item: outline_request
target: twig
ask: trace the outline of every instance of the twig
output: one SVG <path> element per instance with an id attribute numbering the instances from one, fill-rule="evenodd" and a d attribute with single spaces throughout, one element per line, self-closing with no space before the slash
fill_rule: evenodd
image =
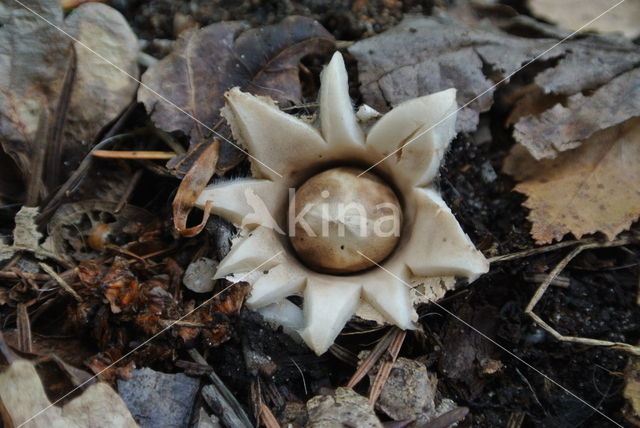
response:
<path id="1" fill-rule="evenodd" d="M 260 419 L 263 424 L 268 428 L 280 428 L 280 425 L 275 417 L 269 408 L 264 402 L 260 402 Z"/>
<path id="2" fill-rule="evenodd" d="M 581 244 L 590 244 L 598 241 L 594 239 L 585 239 L 583 240 L 567 241 L 541 247 L 534 248 L 503 255 L 493 257 L 488 259 L 491 264 L 504 261 L 527 257 L 552 251 L 563 248 Z"/>
<path id="3" fill-rule="evenodd" d="M 63 139 L 64 130 L 66 123 L 67 114 L 75 81 L 77 60 L 74 44 L 70 44 L 70 54 L 69 59 L 64 76 L 62 89 L 60 93 L 54 115 L 51 137 L 47 143 L 43 145 L 46 149 L 46 155 L 44 181 L 49 192 L 53 192 L 59 184 L 62 153 Z"/>
<path id="4" fill-rule="evenodd" d="M 18 346 L 20 351 L 30 353 L 32 352 L 32 348 L 31 325 L 26 305 L 23 303 L 18 303 L 17 307 L 16 316 L 16 320 L 18 332 Z"/>
<path id="5" fill-rule="evenodd" d="M 347 388 L 352 388 L 356 386 L 374 366 L 385 351 L 391 344 L 395 333 L 395 329 L 390 329 L 367 356 L 358 367 L 346 385 Z"/>
<path id="6" fill-rule="evenodd" d="M 390 358 L 382 363 L 372 384 L 369 399 L 370 404 L 374 405 L 382 391 L 383 388 L 390 374 L 406 336 L 406 331 L 394 328 L 394 334 L 392 342 L 388 349 Z"/>
<path id="7" fill-rule="evenodd" d="M 252 428 L 253 425 L 239 403 L 234 396 L 228 389 L 212 368 L 211 372 L 207 375 L 214 385 L 206 385 L 202 390 L 203 396 L 206 400 L 205 392 L 205 388 L 208 392 L 207 397 L 215 399 L 219 406 L 224 406 L 224 411 L 219 416 L 227 426 L 238 427 Z M 190 349 L 188 352 L 191 358 L 197 363 L 203 365 L 210 366 L 201 354 L 196 349 Z M 233 423 L 229 423 L 229 419 L 233 419 Z"/>
<path id="8" fill-rule="evenodd" d="M 175 157 L 176 153 L 172 152 L 158 151 L 140 151 L 132 150 L 128 151 L 122 150 L 95 150 L 90 153 L 94 157 L 112 159 L 152 159 L 167 160 Z"/>
<path id="9" fill-rule="evenodd" d="M 45 263 L 41 262 L 39 264 L 42 269 L 48 274 L 66 291 L 74 297 L 77 302 L 83 302 L 83 300 L 71 286 L 59 275 L 49 266 Z"/>
<path id="10" fill-rule="evenodd" d="M 224 426 L 229 427 L 239 427 L 250 428 L 253 426 L 245 424 L 239 419 L 237 415 L 229 405 L 229 401 L 225 400 L 221 392 L 212 385 L 206 385 L 202 387 L 201 393 L 203 398 L 214 411 L 217 416 L 219 416 Z"/>
<path id="11" fill-rule="evenodd" d="M 515 413 L 511 413 L 508 419 L 506 428 L 520 428 L 523 422 L 524 422 L 525 414 L 524 412 L 513 412 Z"/>
<path id="12" fill-rule="evenodd" d="M 141 131 L 135 131 L 125 134 L 121 134 L 109 137 L 103 140 L 99 143 L 87 154 L 73 173 L 67 180 L 50 199 L 42 210 L 40 214 L 36 219 L 37 223 L 41 223 L 49 217 L 62 201 L 66 197 L 70 195 L 79 185 L 92 164 L 94 159 L 91 153 L 94 151 L 103 149 L 114 143 L 137 135 Z"/>
<path id="13" fill-rule="evenodd" d="M 114 215 L 120 213 L 124 208 L 128 202 L 134 190 L 141 178 L 143 173 L 143 169 L 137 169 L 127 186 L 119 202 L 114 211 Z"/>
<path id="14" fill-rule="evenodd" d="M 172 135 L 156 127 L 152 127 L 152 132 L 166 145 L 173 151 L 178 154 L 181 155 L 185 153 L 185 150 L 182 145 L 175 140 Z"/>
<path id="15" fill-rule="evenodd" d="M 206 327 L 206 325 L 201 323 L 180 320 L 160 319 L 159 322 L 165 327 L 169 325 L 173 326 L 174 325 L 183 327 L 202 328 Z"/>
<path id="16" fill-rule="evenodd" d="M 359 360 L 357 356 L 352 352 L 346 348 L 335 343 L 330 346 L 329 351 L 332 355 L 341 361 L 350 366 L 357 367 Z"/>
<path id="17" fill-rule="evenodd" d="M 0 279 L 19 279 L 23 278 L 30 279 L 36 281 L 46 281 L 52 278 L 47 274 L 35 274 L 26 272 L 18 271 L 8 271 L 0 271 Z"/>
<path id="18" fill-rule="evenodd" d="M 47 107 L 43 107 L 40 112 L 38 119 L 38 125 L 35 137 L 35 146 L 30 161 L 30 169 L 27 183 L 27 187 L 25 201 L 25 206 L 37 206 L 44 189 L 42 178 L 43 174 L 46 150 L 49 133 L 49 112 Z"/>
<path id="19" fill-rule="evenodd" d="M 627 351 L 635 355 L 640 355 L 640 347 L 625 343 L 600 340 L 573 336 L 565 336 L 561 334 L 535 314 L 533 310 L 555 278 L 559 275 L 572 259 L 584 250 L 598 248 L 607 248 L 616 247 L 628 244 L 636 240 L 632 237 L 627 237 L 615 241 L 600 243 L 602 242 L 594 242 L 580 245 L 567 254 L 549 274 L 543 282 L 539 286 L 534 295 L 525 309 L 525 313 L 531 317 L 534 321 L 555 338 L 560 341 L 582 344 L 592 346 L 604 346 Z"/>

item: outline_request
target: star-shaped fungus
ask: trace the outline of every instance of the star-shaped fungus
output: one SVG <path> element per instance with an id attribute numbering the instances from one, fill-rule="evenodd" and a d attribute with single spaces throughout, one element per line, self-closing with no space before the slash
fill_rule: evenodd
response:
<path id="1" fill-rule="evenodd" d="M 417 319 L 410 287 L 434 277 L 465 277 L 471 280 L 488 271 L 488 263 L 463 231 L 436 189 L 431 186 L 447 147 L 454 136 L 457 107 L 454 88 L 403 102 L 366 129 L 360 125 L 349 98 L 347 75 L 342 56 L 337 52 L 321 75 L 318 128 L 293 115 L 281 111 L 270 98 L 250 95 L 234 88 L 227 92 L 223 115 L 231 126 L 234 137 L 247 149 L 252 159 L 252 177 L 218 182 L 204 189 L 196 204 L 203 208 L 208 200 L 213 202 L 213 212 L 229 220 L 240 228 L 229 253 L 219 264 L 215 278 L 250 281 L 252 289 L 246 305 L 256 310 L 281 301 L 292 295 L 303 295 L 304 326 L 298 333 L 318 355 L 325 352 L 361 303 L 369 303 L 386 321 L 404 329 L 413 329 Z M 427 298 L 436 299 L 443 293 L 433 293 Z"/>

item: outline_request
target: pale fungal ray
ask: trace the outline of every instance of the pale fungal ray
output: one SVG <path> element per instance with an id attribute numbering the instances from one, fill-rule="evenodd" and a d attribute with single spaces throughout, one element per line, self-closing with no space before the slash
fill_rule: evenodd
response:
<path id="1" fill-rule="evenodd" d="M 318 131 L 307 123 L 291 115 L 280 110 L 271 99 L 264 97 L 258 97 L 241 91 L 236 87 L 228 91 L 225 96 L 227 102 L 226 107 L 222 110 L 222 114 L 232 126 L 233 135 L 255 158 L 260 159 L 261 163 L 251 162 L 255 178 L 269 178 L 276 181 L 281 175 L 287 175 L 304 164 L 319 159 L 326 153 L 327 145 Z M 263 164 L 270 165 L 266 169 Z"/>
<path id="2" fill-rule="evenodd" d="M 410 185 L 419 186 L 427 185 L 436 175 L 443 156 L 450 142 L 455 135 L 456 107 L 456 89 L 448 89 L 443 91 L 407 101 L 397 106 L 383 116 L 370 130 L 366 142 L 367 148 L 375 150 L 383 156 L 395 153 L 384 162 L 397 163 L 393 167 L 397 174 L 409 181 Z"/>
<path id="3" fill-rule="evenodd" d="M 238 242 L 234 243 L 230 252 L 219 264 L 214 278 L 218 279 L 227 277 L 228 275 L 248 272 L 261 265 L 263 270 L 267 270 L 281 263 L 286 256 L 272 257 L 282 251 L 283 247 L 275 231 L 265 227 L 258 227 Z"/>
<path id="4" fill-rule="evenodd" d="M 417 188 L 412 192 L 416 206 L 416 214 L 410 239 L 402 250 L 401 257 L 414 275 L 428 277 L 453 275 L 467 277 L 472 281 L 480 275 L 487 272 L 489 268 L 489 264 L 481 252 L 477 250 L 469 238 L 464 232 L 450 210 L 437 192 L 433 189 Z"/>
<path id="5" fill-rule="evenodd" d="M 270 305 L 257 309 L 257 312 L 261 314 L 266 322 L 272 325 L 274 329 L 282 327 L 283 332 L 290 335 L 295 341 L 302 343 L 303 341 L 298 332 L 304 327 L 304 322 L 303 311 L 296 305 L 287 299 L 283 299 L 275 303 L 271 303 Z"/>
<path id="6" fill-rule="evenodd" d="M 323 71 L 321 75 L 320 100 L 320 118 L 322 134 L 329 146 L 343 148 L 351 146 L 361 147 L 364 143 L 364 134 L 358 123 L 349 95 L 348 78 L 342 56 L 339 52 L 336 52 L 329 63 Z"/>
<path id="7" fill-rule="evenodd" d="M 380 118 L 370 129 L 366 138 L 349 99 L 347 74 L 341 54 L 336 53 L 321 75 L 319 118 L 320 131 L 303 121 L 280 110 L 271 99 L 243 93 L 237 87 L 228 91 L 223 115 L 229 123 L 236 139 L 261 162 L 252 161 L 252 177 L 214 184 L 203 191 L 197 201 L 198 207 L 213 201 L 213 211 L 239 226 L 240 236 L 233 243 L 231 251 L 220 263 L 215 277 L 238 281 L 238 276 L 265 263 L 248 281 L 253 285 L 246 306 L 263 312 L 270 320 L 298 332 L 306 344 L 318 355 L 326 352 L 347 322 L 363 302 L 376 317 L 405 329 L 416 328 L 415 294 L 406 284 L 421 286 L 433 278 L 459 276 L 473 280 L 488 270 L 488 262 L 474 246 L 438 193 L 429 186 L 455 133 L 456 109 L 456 90 L 450 89 L 402 103 Z M 339 175 L 339 168 L 329 163 L 354 162 L 374 166 L 390 153 L 394 153 L 381 163 L 381 169 L 392 184 L 388 191 L 404 200 L 402 232 L 388 251 L 370 234 L 360 237 L 360 218 L 366 219 L 365 230 L 371 232 L 371 218 L 338 210 L 342 204 L 357 201 L 373 204 L 380 192 L 363 192 L 363 174 Z M 347 275 L 332 275 L 329 255 L 359 253 L 359 248 L 368 248 L 370 258 L 377 259 L 376 252 L 381 253 L 382 266 L 378 270 L 366 264 Z M 295 236 L 288 236 L 291 219 L 288 187 L 295 187 L 302 193 L 311 188 L 310 207 L 295 208 L 304 213 L 304 227 L 293 221 Z M 347 175 L 357 181 L 342 187 L 327 179 L 314 187 L 304 187 L 325 173 L 344 185 Z M 437 299 L 453 286 L 454 280 L 436 285 L 427 295 Z M 286 297 L 300 294 L 304 297 L 302 311 Z M 328 264 L 327 270 L 313 264 L 316 259 Z M 334 265 L 344 262 L 344 257 L 337 257 Z M 313 241 L 317 237 L 326 238 L 325 233 L 332 239 Z M 306 171 L 317 171 L 310 179 Z M 325 191 L 330 186 L 335 194 Z"/>
<path id="8" fill-rule="evenodd" d="M 249 297 L 246 301 L 248 307 L 254 309 L 263 307 L 292 295 L 301 293 L 304 288 L 306 281 L 306 273 L 298 269 L 293 269 L 291 263 L 276 266 L 270 269 L 259 278 L 252 284 L 251 293 Z"/>
<path id="9" fill-rule="evenodd" d="M 325 352 L 329 348 L 344 326 L 354 313 L 360 301 L 361 286 L 347 281 L 341 281 L 339 277 L 335 278 L 324 278 L 314 275 L 308 279 L 304 294 L 303 310 L 305 322 L 305 328 L 299 333 L 310 348 L 319 355 Z"/>
<path id="10" fill-rule="evenodd" d="M 278 207 L 286 202 L 287 190 L 282 186 L 277 186 L 271 180 L 261 179 L 244 178 L 216 183 L 209 186 L 200 194 L 195 205 L 203 209 L 208 200 L 213 202 L 211 212 L 221 216 L 235 224 L 248 227 L 252 229 L 256 226 L 263 226 L 278 230 L 285 226 L 277 224 L 274 213 L 278 212 Z"/>
<path id="11" fill-rule="evenodd" d="M 363 284 L 363 298 L 385 317 L 387 321 L 394 324 L 403 329 L 415 329 L 414 321 L 417 321 L 417 315 L 410 300 L 409 291 L 407 287 L 400 281 L 388 276 L 380 279 L 369 281 Z"/>

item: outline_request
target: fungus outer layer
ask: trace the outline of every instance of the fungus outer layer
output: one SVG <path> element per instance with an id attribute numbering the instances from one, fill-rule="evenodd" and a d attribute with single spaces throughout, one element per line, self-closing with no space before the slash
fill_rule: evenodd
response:
<path id="1" fill-rule="evenodd" d="M 212 212 L 228 219 L 240 228 L 229 254 L 220 262 L 215 277 L 252 283 L 251 294 L 246 302 L 248 307 L 259 310 L 283 302 L 291 295 L 303 295 L 301 338 L 319 355 L 326 352 L 356 309 L 368 307 L 379 315 L 371 319 L 382 319 L 403 329 L 414 329 L 418 318 L 413 302 L 440 299 L 454 283 L 440 278 L 458 276 L 472 281 L 488 269 L 488 262 L 464 232 L 432 183 L 448 145 L 455 135 L 457 105 L 455 88 L 407 101 L 395 107 L 370 126 L 363 126 L 358 120 L 350 100 L 347 75 L 342 56 L 337 52 L 321 75 L 320 102 L 318 127 L 280 110 L 270 98 L 253 96 L 235 87 L 228 91 L 223 115 L 230 125 L 235 139 L 251 153 L 252 177 L 218 181 L 202 192 L 196 203 L 200 208 L 213 201 Z M 394 246 L 390 254 L 374 254 L 369 240 L 363 253 L 380 264 L 345 276 L 321 272 L 309 262 L 303 263 L 290 240 L 290 233 L 286 219 L 290 204 L 288 198 L 289 190 L 301 186 L 307 171 L 316 171 L 348 164 L 374 168 L 383 177 L 388 177 L 402 204 L 402 232 L 396 246 L 389 241 L 378 248 Z M 288 312 L 296 312 L 295 307 L 285 303 Z"/>

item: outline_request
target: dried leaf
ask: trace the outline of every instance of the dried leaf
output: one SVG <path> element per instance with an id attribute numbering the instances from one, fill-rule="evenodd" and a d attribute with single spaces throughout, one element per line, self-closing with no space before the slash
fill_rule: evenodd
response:
<path id="1" fill-rule="evenodd" d="M 640 34 L 638 23 L 640 19 L 640 2 L 634 1 L 624 1 L 613 9 L 601 16 L 600 15 L 616 4 L 616 1 L 608 0 L 591 0 L 587 2 L 580 0 L 528 0 L 527 4 L 533 14 L 538 17 L 572 30 L 607 32 L 621 32 L 632 39 Z M 584 25 L 595 18 L 599 18 L 588 26 L 581 29 Z"/>
<path id="2" fill-rule="evenodd" d="M 37 230 L 37 226 L 35 220 L 38 214 L 38 208 L 23 206 L 16 215 L 15 220 L 16 225 L 13 234 L 14 240 L 13 244 L 17 247 L 29 248 L 33 249 L 37 248 L 42 237 L 42 234 Z"/>
<path id="3" fill-rule="evenodd" d="M 35 221 L 38 214 L 38 208 L 23 206 L 15 217 L 15 227 L 13 233 L 13 244 L 9 245 L 0 240 L 0 261 L 5 260 L 13 256 L 17 251 L 25 251 L 33 253 L 37 258 L 42 259 L 50 258 L 66 264 L 61 256 L 51 251 L 39 242 L 43 236 L 37 229 Z"/>
<path id="4" fill-rule="evenodd" d="M 534 38 L 530 39 L 514 36 L 488 24 L 473 27 L 445 15 L 426 18 L 409 17 L 396 27 L 379 35 L 355 43 L 348 51 L 358 59 L 359 80 L 364 101 L 380 111 L 384 111 L 408 99 L 453 87 L 458 90 L 457 99 L 459 105 L 463 105 L 481 94 L 479 98 L 458 113 L 457 130 L 469 132 L 477 127 L 479 113 L 489 110 L 493 101 L 493 84 L 556 43 L 555 39 Z M 563 54 L 563 47 L 559 47 L 544 55 L 542 59 L 549 59 Z M 484 69 L 491 69 L 491 75 L 486 75 Z"/>
<path id="5" fill-rule="evenodd" d="M 533 223 L 531 234 L 538 244 L 543 244 L 562 239 L 567 233 L 571 233 L 577 238 L 593 233 L 602 232 L 610 239 L 630 227 L 631 223 L 640 216 L 640 167 L 640 119 L 632 119 L 622 124 L 596 133 L 576 149 L 559 154 L 556 159 L 537 161 L 521 146 L 516 146 L 505 161 L 504 170 L 521 182 L 514 189 L 529 196 L 524 205 L 531 209 L 528 219 Z"/>
<path id="6" fill-rule="evenodd" d="M 3 24 L 0 28 L 0 57 L 5 58 L 0 63 L 0 143 L 6 153 L 12 157 L 25 178 L 31 173 L 30 162 L 36 144 L 35 137 L 41 109 L 49 109 L 52 122 L 57 119 L 55 114 L 64 93 L 69 97 L 67 105 L 57 113 L 64 115 L 60 146 L 60 156 L 71 171 L 88 150 L 87 143 L 93 140 L 100 129 L 112 120 L 132 101 L 137 85 L 135 81 L 115 68 L 114 64 L 133 76 L 137 76 L 137 39 L 124 18 L 119 12 L 103 4 L 94 3 L 82 5 L 73 11 L 64 20 L 59 2 L 40 0 L 29 2 L 29 7 L 52 23 L 60 27 L 113 64 L 109 64 L 15 2 L 9 2 L 3 15 Z M 70 88 L 65 88 L 65 77 L 69 71 L 74 73 Z"/>
<path id="7" fill-rule="evenodd" d="M 545 70 L 536 75 L 534 82 L 548 94 L 572 95 L 582 91 L 592 90 L 608 82 L 612 79 L 634 69 L 640 62 L 640 50 L 637 45 L 621 37 L 610 37 L 591 36 L 569 42 L 571 49 L 567 51 L 565 56 L 553 67 Z"/>
<path id="8" fill-rule="evenodd" d="M 148 69 L 142 77 L 143 83 L 156 93 L 142 86 L 138 92 L 138 99 L 144 103 L 154 122 L 158 127 L 168 132 L 179 130 L 190 136 L 193 144 L 209 136 L 210 132 L 206 127 L 213 128 L 221 120 L 220 109 L 224 104 L 223 93 L 235 85 L 255 94 L 268 95 L 283 104 L 302 102 L 298 66 L 303 57 L 313 54 L 325 55 L 335 48 L 334 39 L 321 25 L 312 19 L 293 16 L 278 24 L 255 29 L 248 29 L 248 24 L 241 22 L 222 22 L 182 34 L 172 53 Z M 235 149 L 224 144 L 220 155 L 224 165 Z M 165 101 L 170 100 L 199 121 L 194 120 Z"/>
<path id="9" fill-rule="evenodd" d="M 200 224 L 196 226 L 188 228 L 186 224 L 189 213 L 193 208 L 198 197 L 216 171 L 216 166 L 219 158 L 220 146 L 220 140 L 215 140 L 212 144 L 207 147 L 200 155 L 183 179 L 177 191 L 172 205 L 175 229 L 183 236 L 190 237 L 197 235 L 205 227 L 211 211 L 213 202 L 208 200 L 204 209 L 203 219 Z"/>
<path id="10" fill-rule="evenodd" d="M 638 83 L 640 79 L 640 67 L 621 75 L 594 91 L 592 95 L 586 96 L 579 92 L 569 97 L 565 105 L 558 104 L 536 116 L 531 115 L 523 117 L 516 123 L 513 134 L 516 140 L 524 145 L 536 159 L 553 158 L 560 152 L 574 148 L 580 145 L 582 141 L 598 131 L 621 123 L 632 117 L 640 116 L 640 87 Z"/>
<path id="11" fill-rule="evenodd" d="M 29 427 L 77 428 L 90 426 L 95 427 L 138 427 L 123 401 L 111 387 L 102 382 L 94 384 L 81 394 L 61 407 L 52 406 L 46 394 L 41 381 L 32 363 L 19 358 L 0 374 L 0 411 L 6 426 L 16 427 L 26 422 Z M 39 415 L 32 419 L 33 415 Z M 44 412 L 38 413 L 47 408 Z"/>

